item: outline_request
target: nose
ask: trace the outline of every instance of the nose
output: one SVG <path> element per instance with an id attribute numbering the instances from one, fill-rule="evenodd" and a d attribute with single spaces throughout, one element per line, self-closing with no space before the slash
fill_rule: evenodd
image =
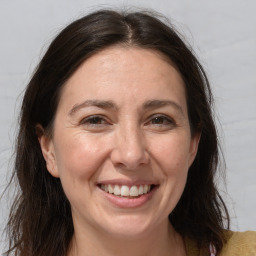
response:
<path id="1" fill-rule="evenodd" d="M 139 128 L 140 127 L 131 126 L 129 127 L 123 127 L 118 130 L 115 135 L 115 141 L 113 149 L 111 153 L 111 160 L 114 165 L 126 170 L 135 170 L 139 167 L 148 163 L 149 161 L 149 153 L 148 153 L 145 141 L 143 134 Z"/>

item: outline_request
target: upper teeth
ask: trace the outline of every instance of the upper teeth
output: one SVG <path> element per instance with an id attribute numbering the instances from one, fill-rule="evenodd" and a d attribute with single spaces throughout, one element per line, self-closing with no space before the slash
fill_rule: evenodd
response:
<path id="1" fill-rule="evenodd" d="M 105 191 L 106 192 L 119 196 L 127 196 L 136 197 L 140 195 L 145 194 L 149 192 L 151 188 L 151 185 L 140 185 L 138 186 L 134 185 L 130 187 L 125 185 L 114 185 L 108 184 L 110 185 L 101 184 L 101 189 Z"/>

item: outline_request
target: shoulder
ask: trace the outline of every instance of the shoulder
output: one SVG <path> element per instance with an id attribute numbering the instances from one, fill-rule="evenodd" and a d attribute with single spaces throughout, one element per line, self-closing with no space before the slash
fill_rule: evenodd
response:
<path id="1" fill-rule="evenodd" d="M 239 255 L 247 256 L 251 256 L 256 255 L 256 232 L 251 231 L 241 232 L 236 232 L 226 231 L 226 234 L 227 242 L 224 246 L 220 256 L 241 256 Z"/>

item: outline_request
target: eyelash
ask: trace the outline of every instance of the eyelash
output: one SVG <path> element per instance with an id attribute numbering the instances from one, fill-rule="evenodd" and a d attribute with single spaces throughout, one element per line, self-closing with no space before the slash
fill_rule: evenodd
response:
<path id="1" fill-rule="evenodd" d="M 148 120 L 145 124 L 145 126 L 149 126 L 148 125 L 152 126 L 163 127 L 176 126 L 176 124 L 174 120 L 166 115 L 159 114 L 157 115 L 150 116 Z M 99 128 L 104 125 L 108 125 L 111 124 L 111 123 L 107 121 L 105 117 L 97 115 L 93 115 L 85 118 L 80 121 L 81 126 L 82 125 L 85 125 L 97 128 Z"/>
<path id="2" fill-rule="evenodd" d="M 174 126 L 176 125 L 175 121 L 171 118 L 165 115 L 162 115 L 158 114 L 160 115 L 155 115 L 151 116 L 149 120 L 146 124 L 159 126 Z M 152 124 L 153 120 L 157 121 L 158 123 L 153 123 Z M 161 119 L 162 123 L 159 123 L 159 122 Z M 151 124 L 150 123 L 151 121 Z"/>
<path id="3" fill-rule="evenodd" d="M 81 120 L 80 123 L 80 124 L 84 125 L 95 126 L 108 124 L 110 122 L 107 122 L 105 118 L 101 116 L 95 115 L 94 116 L 90 116 Z M 102 121 L 105 123 L 99 123 L 97 122 L 102 122 Z"/>

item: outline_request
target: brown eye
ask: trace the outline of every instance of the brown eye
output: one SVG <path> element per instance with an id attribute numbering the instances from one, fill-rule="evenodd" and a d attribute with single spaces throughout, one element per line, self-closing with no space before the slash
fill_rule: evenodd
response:
<path id="1" fill-rule="evenodd" d="M 81 124 L 86 125 L 94 126 L 101 125 L 109 124 L 108 123 L 103 117 L 99 116 L 91 116 L 89 117 L 88 117 L 82 120 L 81 123 Z"/>
<path id="2" fill-rule="evenodd" d="M 150 130 L 161 131 L 165 131 L 170 130 L 176 127 L 176 122 L 170 117 L 166 115 L 162 114 L 154 114 L 156 115 L 152 115 L 144 125 L 150 129 Z"/>
<path id="3" fill-rule="evenodd" d="M 156 118 L 152 119 L 152 124 L 164 124 L 166 121 L 164 117 L 154 117 Z"/>
<path id="4" fill-rule="evenodd" d="M 155 116 L 157 117 L 153 117 L 150 122 L 151 124 L 158 125 L 169 125 L 174 124 L 173 120 L 165 116 Z"/>
<path id="5" fill-rule="evenodd" d="M 87 122 L 87 123 L 94 124 L 100 124 L 104 123 L 104 120 L 102 118 L 98 117 L 92 117 L 88 119 Z"/>

